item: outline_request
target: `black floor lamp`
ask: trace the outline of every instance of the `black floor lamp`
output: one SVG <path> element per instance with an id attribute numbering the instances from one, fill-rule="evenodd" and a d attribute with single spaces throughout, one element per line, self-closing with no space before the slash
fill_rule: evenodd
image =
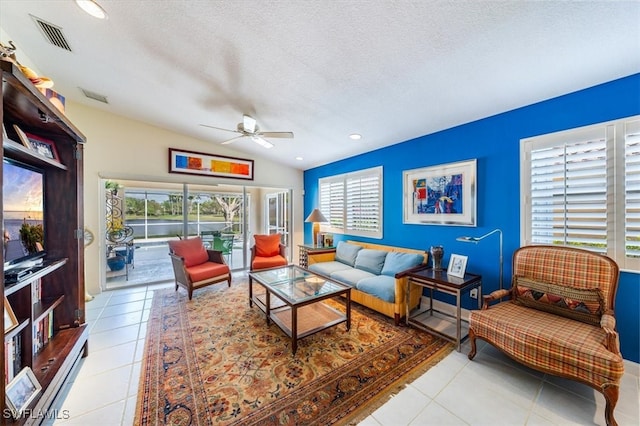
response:
<path id="1" fill-rule="evenodd" d="M 482 240 L 491 235 L 499 232 L 499 289 L 501 290 L 503 287 L 503 235 L 501 229 L 496 229 L 488 233 L 479 237 L 469 237 L 467 236 L 459 237 L 455 240 L 463 242 L 473 243 L 477 244 Z"/>

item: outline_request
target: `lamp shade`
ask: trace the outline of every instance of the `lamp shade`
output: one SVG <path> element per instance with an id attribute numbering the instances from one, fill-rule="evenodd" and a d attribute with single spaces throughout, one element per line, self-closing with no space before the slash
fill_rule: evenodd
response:
<path id="1" fill-rule="evenodd" d="M 311 213 L 305 220 L 305 222 L 315 222 L 313 223 L 320 222 L 327 222 L 327 220 L 318 208 L 315 208 Z"/>

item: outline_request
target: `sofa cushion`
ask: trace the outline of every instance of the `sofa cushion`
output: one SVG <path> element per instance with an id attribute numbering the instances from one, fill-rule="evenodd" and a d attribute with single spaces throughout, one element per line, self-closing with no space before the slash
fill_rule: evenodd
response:
<path id="1" fill-rule="evenodd" d="M 395 302 L 395 288 L 396 280 L 392 277 L 383 275 L 371 277 L 362 279 L 356 283 L 356 288 L 360 291 L 372 295 L 386 302 L 393 303 Z"/>
<path id="2" fill-rule="evenodd" d="M 268 235 L 254 235 L 255 243 L 256 256 L 265 257 L 276 256 L 280 254 L 280 247 L 281 238 L 280 234 L 272 234 Z"/>
<path id="3" fill-rule="evenodd" d="M 424 256 L 416 253 L 389 252 L 386 257 L 381 273 L 382 275 L 393 276 L 398 273 L 411 268 L 421 265 L 424 260 Z"/>
<path id="4" fill-rule="evenodd" d="M 352 268 L 343 263 L 335 261 L 330 261 L 328 262 L 321 262 L 309 265 L 308 268 L 310 271 L 318 273 L 322 275 L 328 276 L 330 277 L 332 273 L 342 270 L 350 269 Z"/>
<path id="5" fill-rule="evenodd" d="M 184 264 L 186 268 L 209 261 L 209 257 L 200 237 L 195 237 L 193 238 L 178 240 L 171 240 L 168 242 L 170 250 L 176 255 L 182 257 L 184 260 Z"/>
<path id="6" fill-rule="evenodd" d="M 361 246 L 340 241 L 336 247 L 336 251 L 335 260 L 337 261 L 353 267 L 355 264 L 356 257 L 358 253 L 362 248 Z"/>
<path id="7" fill-rule="evenodd" d="M 516 276 L 513 280 L 514 294 L 514 302 L 517 304 L 549 312 L 580 321 L 599 326 L 601 317 L 605 310 L 602 292 L 597 288 L 578 288 L 536 281 L 525 277 Z"/>
<path id="8" fill-rule="evenodd" d="M 387 251 L 371 249 L 361 249 L 357 254 L 354 267 L 371 273 L 376 275 L 380 274 L 382 269 L 385 262 L 385 259 L 388 253 Z"/>
<path id="9" fill-rule="evenodd" d="M 288 262 L 287 263 L 287 259 L 280 255 L 265 257 L 259 256 L 255 256 L 252 262 L 252 269 L 257 270 L 271 268 L 281 266 L 286 266 Z"/>
<path id="10" fill-rule="evenodd" d="M 229 274 L 229 268 L 226 264 L 222 264 L 211 262 L 207 262 L 189 267 L 186 268 L 186 269 L 192 282 L 196 284 L 201 281 L 209 280 L 213 279 L 217 279 L 224 275 Z"/>
<path id="11" fill-rule="evenodd" d="M 365 278 L 374 277 L 377 276 L 369 272 L 354 268 L 348 268 L 350 269 L 341 270 L 334 272 L 330 275 L 331 278 L 354 287 L 355 287 L 358 282 Z"/>

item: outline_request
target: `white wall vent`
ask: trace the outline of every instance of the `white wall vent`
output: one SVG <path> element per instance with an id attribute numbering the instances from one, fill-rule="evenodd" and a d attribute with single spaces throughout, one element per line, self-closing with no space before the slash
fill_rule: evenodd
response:
<path id="1" fill-rule="evenodd" d="M 71 52 L 72 50 L 62 31 L 62 28 L 47 22 L 35 16 L 30 15 L 47 41 L 53 45 Z"/>
<path id="2" fill-rule="evenodd" d="M 80 89 L 86 97 L 103 103 L 108 104 L 108 101 L 106 96 L 87 90 L 86 89 L 80 88 Z"/>

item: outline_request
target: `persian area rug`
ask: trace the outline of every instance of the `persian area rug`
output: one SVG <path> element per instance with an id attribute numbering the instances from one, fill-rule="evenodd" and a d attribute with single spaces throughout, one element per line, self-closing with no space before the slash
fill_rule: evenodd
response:
<path id="1" fill-rule="evenodd" d="M 274 324 L 267 325 L 265 315 L 257 306 L 249 307 L 247 278 L 242 283 L 235 282 L 230 288 L 223 284 L 198 290 L 190 302 L 183 290 L 166 289 L 155 292 L 149 320 L 136 412 L 135 425 L 259 425 L 348 424 L 362 420 L 401 389 L 452 351 L 453 345 L 438 337 L 407 327 L 394 325 L 393 320 L 353 303 L 351 328 L 348 332 L 344 323 L 299 340 L 296 354 L 292 355 L 290 338 Z M 344 311 L 346 303 L 337 299 L 323 302 Z"/>

